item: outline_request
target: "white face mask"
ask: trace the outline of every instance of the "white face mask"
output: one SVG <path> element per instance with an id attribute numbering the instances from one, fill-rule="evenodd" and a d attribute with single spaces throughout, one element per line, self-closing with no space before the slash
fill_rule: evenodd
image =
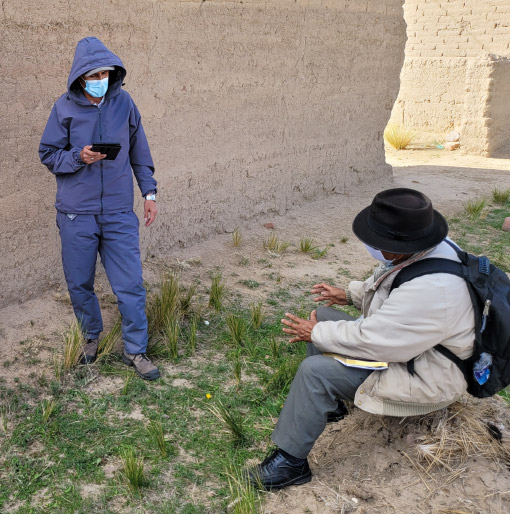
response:
<path id="1" fill-rule="evenodd" d="M 380 250 L 377 250 L 365 244 L 365 246 L 369 254 L 375 259 L 388 265 L 392 264 L 392 260 L 389 260 L 385 258 Z"/>

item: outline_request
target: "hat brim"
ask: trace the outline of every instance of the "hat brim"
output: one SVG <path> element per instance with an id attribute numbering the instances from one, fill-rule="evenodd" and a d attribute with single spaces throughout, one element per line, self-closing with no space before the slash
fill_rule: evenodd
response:
<path id="1" fill-rule="evenodd" d="M 368 206 L 359 213 L 355 218 L 353 222 L 352 229 L 355 235 L 364 243 L 373 248 L 393 253 L 397 253 L 408 254 L 426 250 L 435 246 L 445 239 L 448 233 L 448 225 L 444 217 L 434 209 L 434 228 L 432 232 L 426 236 L 415 240 L 399 240 L 390 238 L 382 235 L 374 231 L 368 224 L 369 213 L 372 206 Z"/>

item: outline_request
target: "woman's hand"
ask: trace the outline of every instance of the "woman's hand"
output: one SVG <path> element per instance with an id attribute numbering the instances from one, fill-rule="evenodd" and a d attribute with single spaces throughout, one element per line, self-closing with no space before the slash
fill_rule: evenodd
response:
<path id="1" fill-rule="evenodd" d="M 296 336 L 288 341 L 291 343 L 302 341 L 312 342 L 311 335 L 313 328 L 317 323 L 316 312 L 314 309 L 310 316 L 310 320 L 303 319 L 289 313 L 285 313 L 286 319 L 281 319 L 281 323 L 290 328 L 283 328 L 283 332 Z"/>
<path id="2" fill-rule="evenodd" d="M 338 288 L 325 283 L 320 283 L 312 286 L 311 294 L 318 294 L 319 296 L 312 298 L 316 302 L 325 301 L 329 302 L 325 305 L 328 307 L 335 304 L 340 305 L 347 305 L 346 293 L 344 289 Z"/>
<path id="3" fill-rule="evenodd" d="M 106 154 L 102 154 L 99 152 L 93 152 L 91 151 L 92 145 L 87 145 L 81 150 L 80 154 L 80 158 L 84 163 L 88 165 L 103 159 L 106 157 Z"/>

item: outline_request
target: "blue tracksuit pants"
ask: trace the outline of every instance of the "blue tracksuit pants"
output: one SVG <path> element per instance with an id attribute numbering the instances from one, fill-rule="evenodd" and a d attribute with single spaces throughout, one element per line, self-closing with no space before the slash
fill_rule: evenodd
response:
<path id="1" fill-rule="evenodd" d="M 126 352 L 133 354 L 145 352 L 148 340 L 145 310 L 146 293 L 143 283 L 139 246 L 139 223 L 137 217 L 133 211 L 112 214 L 96 215 L 81 215 L 67 214 L 57 211 L 57 224 L 59 228 L 62 246 L 62 261 L 69 292 L 76 317 L 80 320 L 86 338 L 97 338 L 103 329 L 102 319 L 98 300 L 94 291 L 95 270 L 98 251 L 112 289 L 117 298 L 122 320 L 122 334 Z"/>

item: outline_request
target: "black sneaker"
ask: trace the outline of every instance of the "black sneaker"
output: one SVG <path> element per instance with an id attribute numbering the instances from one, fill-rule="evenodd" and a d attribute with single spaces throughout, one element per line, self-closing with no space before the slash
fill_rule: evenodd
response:
<path id="1" fill-rule="evenodd" d="M 82 354 L 78 364 L 91 364 L 95 362 L 97 357 L 98 349 L 98 339 L 87 339 L 82 349 Z"/>
<path id="2" fill-rule="evenodd" d="M 267 490 L 274 490 L 281 489 L 288 486 L 304 484 L 311 481 L 312 477 L 310 468 L 306 459 L 303 460 L 301 464 L 296 465 L 284 456 L 279 448 L 276 448 L 262 463 L 247 471 L 248 479 L 254 487 Z"/>
<path id="3" fill-rule="evenodd" d="M 339 421 L 343 419 L 347 414 L 348 416 L 348 410 L 345 404 L 342 400 L 338 400 L 338 406 L 336 410 L 331 412 L 327 413 L 327 423 L 331 423 Z"/>

